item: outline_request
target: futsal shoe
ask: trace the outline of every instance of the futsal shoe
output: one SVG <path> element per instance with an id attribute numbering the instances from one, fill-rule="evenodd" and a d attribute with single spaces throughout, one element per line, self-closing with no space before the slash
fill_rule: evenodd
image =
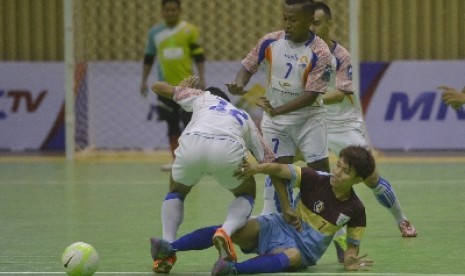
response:
<path id="1" fill-rule="evenodd" d="M 154 272 L 159 273 L 169 273 L 172 268 L 174 265 L 177 259 L 176 255 L 173 252 L 173 255 L 167 257 L 162 259 L 157 259 L 153 261 L 153 266 L 152 268 Z"/>
<path id="2" fill-rule="evenodd" d="M 404 220 L 399 223 L 399 228 L 403 237 L 415 237 L 417 236 L 417 232 L 414 226 L 407 220 Z"/>
<path id="3" fill-rule="evenodd" d="M 165 240 L 152 237 L 150 238 L 151 250 L 151 254 L 153 261 L 153 271 L 157 273 L 169 273 L 171 269 L 177 260 L 176 255 L 174 250 L 169 242 Z"/>
<path id="4" fill-rule="evenodd" d="M 219 258 L 216 263 L 215 263 L 211 272 L 211 275 L 215 275 L 213 276 L 220 275 L 236 275 L 237 273 L 234 263 L 235 262 L 229 261 L 227 261 L 221 258 Z"/>
<path id="5" fill-rule="evenodd" d="M 217 249 L 218 250 L 220 259 L 225 259 L 223 260 L 237 262 L 237 256 L 232 242 L 230 238 L 226 233 L 223 228 L 218 228 L 215 233 L 212 240 L 214 245 Z"/>

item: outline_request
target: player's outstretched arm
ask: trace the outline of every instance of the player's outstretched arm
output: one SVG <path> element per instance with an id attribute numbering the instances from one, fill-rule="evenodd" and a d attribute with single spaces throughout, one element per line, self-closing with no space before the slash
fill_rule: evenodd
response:
<path id="1" fill-rule="evenodd" d="M 164 82 L 156 81 L 152 86 L 152 91 L 158 95 L 171 99 L 173 99 L 173 96 L 175 92 L 175 86 L 169 85 L 168 83 Z M 199 79 L 198 77 L 194 76 L 190 76 L 181 81 L 181 83 L 176 87 L 183 88 L 191 88 L 195 87 Z"/>
<path id="2" fill-rule="evenodd" d="M 234 95 L 243 95 L 247 92 L 243 90 L 250 80 L 252 76 L 252 73 L 251 73 L 246 69 L 242 66 L 241 68 L 236 75 L 235 81 L 233 83 L 229 83 L 225 84 L 227 87 L 229 92 Z"/>
<path id="3" fill-rule="evenodd" d="M 244 160 L 244 161 L 240 168 L 236 171 L 234 175 L 240 179 L 247 178 L 252 176 L 256 174 L 265 174 L 281 178 L 290 179 L 292 178 L 292 173 L 287 164 L 272 163 L 252 164 Z"/>
<path id="4" fill-rule="evenodd" d="M 166 98 L 172 99 L 174 94 L 175 87 L 165 82 L 158 81 L 154 83 L 151 88 L 153 92 L 157 94 Z"/>

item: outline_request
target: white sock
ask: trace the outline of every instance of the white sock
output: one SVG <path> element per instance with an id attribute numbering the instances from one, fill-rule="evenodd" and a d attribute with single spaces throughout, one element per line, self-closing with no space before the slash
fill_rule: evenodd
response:
<path id="1" fill-rule="evenodd" d="M 260 215 L 267 215 L 275 213 L 278 213 L 274 196 L 275 192 L 274 186 L 272 184 L 271 179 L 268 175 L 265 179 L 265 184 L 263 196 L 263 207 L 261 212 Z"/>
<path id="2" fill-rule="evenodd" d="M 181 224 L 183 220 L 184 210 L 184 203 L 181 199 L 177 198 L 171 198 L 163 201 L 162 208 L 162 214 L 163 234 L 163 238 L 169 242 L 175 241 L 178 229 Z"/>
<path id="3" fill-rule="evenodd" d="M 398 200 L 395 192 L 393 188 L 387 180 L 380 177 L 378 183 L 377 187 L 372 188 L 372 190 L 379 203 L 388 209 L 389 211 L 394 217 L 398 225 L 402 221 L 407 219 L 403 212 L 400 204 Z"/>
<path id="4" fill-rule="evenodd" d="M 222 226 L 226 233 L 230 236 L 238 229 L 244 226 L 248 217 L 249 217 L 252 211 L 253 205 L 253 198 L 248 199 L 243 196 L 239 196 L 234 199 L 230 205 L 228 209 L 228 213 L 226 218 Z"/>

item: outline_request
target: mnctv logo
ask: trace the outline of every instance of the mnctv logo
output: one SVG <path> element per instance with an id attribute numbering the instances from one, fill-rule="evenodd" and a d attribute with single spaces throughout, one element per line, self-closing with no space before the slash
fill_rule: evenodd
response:
<path id="1" fill-rule="evenodd" d="M 463 109 L 454 110 L 443 103 L 441 99 L 441 94 L 435 91 L 429 91 L 421 92 L 418 96 L 414 97 L 402 91 L 394 91 L 391 95 L 384 118 L 387 121 L 393 121 L 399 119 L 402 121 L 409 121 L 417 118 L 421 121 L 427 121 L 431 120 L 444 121 L 448 112 L 456 113 L 457 119 L 460 120 L 465 120 L 465 110 Z"/>
<path id="2" fill-rule="evenodd" d="M 33 93 L 27 90 L 7 90 L 0 89 L 0 101 L 4 103 L 0 105 L 0 120 L 6 119 L 8 116 L 8 114 L 12 114 L 24 112 L 27 113 L 34 113 L 39 108 L 47 94 L 46 90 L 39 92 L 35 98 Z"/>

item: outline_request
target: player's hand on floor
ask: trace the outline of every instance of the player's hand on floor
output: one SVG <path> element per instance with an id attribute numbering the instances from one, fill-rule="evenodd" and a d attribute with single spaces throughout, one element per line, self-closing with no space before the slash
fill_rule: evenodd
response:
<path id="1" fill-rule="evenodd" d="M 367 254 L 360 256 L 347 256 L 344 260 L 344 266 L 345 270 L 350 271 L 357 271 L 359 270 L 366 271 L 373 265 L 373 261 L 368 259 L 364 259 L 367 257 Z"/>

